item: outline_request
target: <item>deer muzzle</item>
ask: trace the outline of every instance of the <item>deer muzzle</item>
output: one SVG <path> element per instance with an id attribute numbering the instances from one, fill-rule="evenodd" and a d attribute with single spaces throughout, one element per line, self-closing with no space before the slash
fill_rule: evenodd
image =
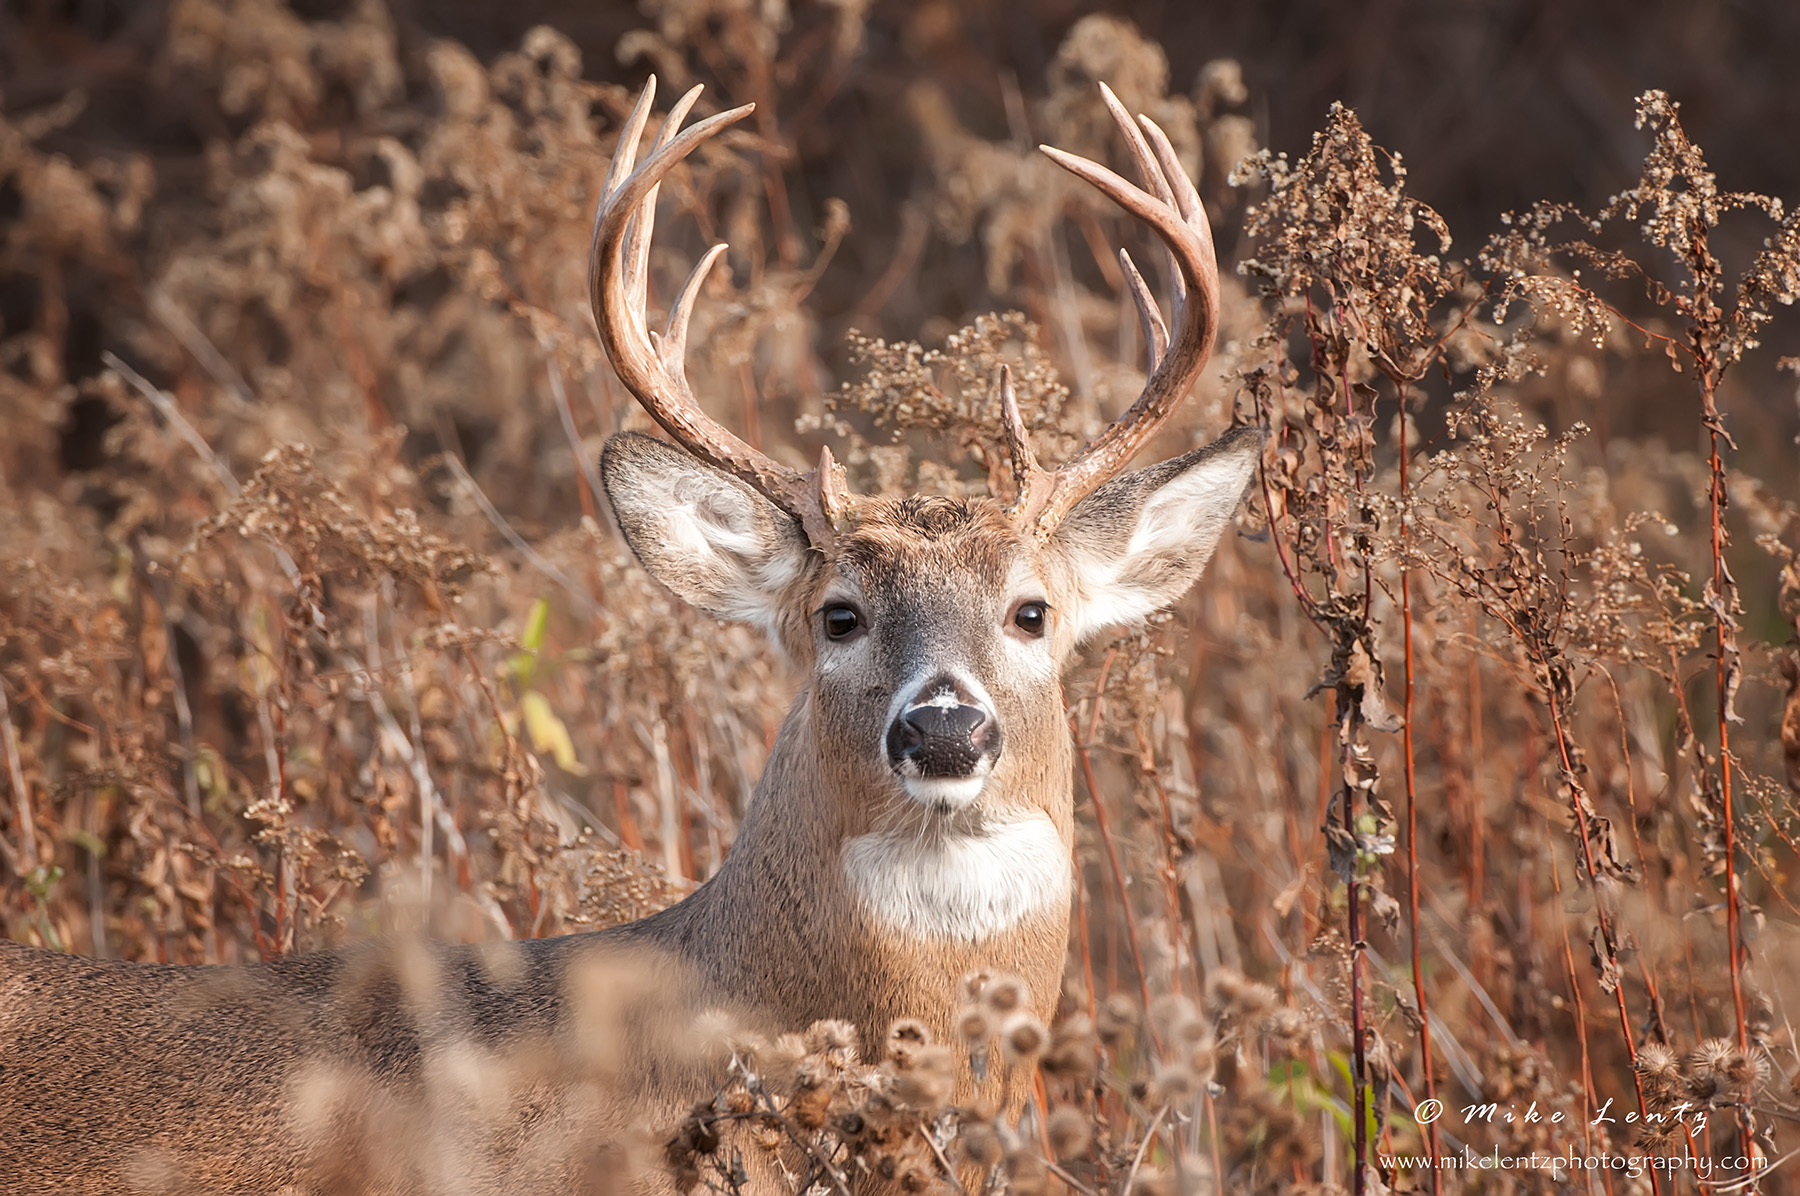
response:
<path id="1" fill-rule="evenodd" d="M 1003 737 L 997 716 L 983 699 L 968 686 L 945 674 L 928 680 L 894 718 L 885 737 L 889 763 L 914 798 L 929 805 L 949 809 L 960 808 L 977 798 L 1002 748 Z"/>

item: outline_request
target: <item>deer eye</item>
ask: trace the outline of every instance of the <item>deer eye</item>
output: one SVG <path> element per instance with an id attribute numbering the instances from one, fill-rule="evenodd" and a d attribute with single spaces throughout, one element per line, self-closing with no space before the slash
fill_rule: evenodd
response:
<path id="1" fill-rule="evenodd" d="M 1048 608 L 1044 602 L 1029 601 L 1020 604 L 1015 610 L 1012 619 L 1013 624 L 1028 635 L 1040 638 L 1046 631 Z"/>
<path id="2" fill-rule="evenodd" d="M 833 604 L 824 608 L 822 613 L 825 632 L 831 640 L 843 640 L 855 633 L 862 626 L 862 617 L 854 607 L 846 604 Z"/>

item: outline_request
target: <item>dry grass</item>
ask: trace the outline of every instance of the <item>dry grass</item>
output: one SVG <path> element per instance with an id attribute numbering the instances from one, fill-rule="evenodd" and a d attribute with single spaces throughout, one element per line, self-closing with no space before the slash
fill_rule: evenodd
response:
<path id="1" fill-rule="evenodd" d="M 702 110 L 755 98 L 759 113 L 673 177 L 654 270 L 665 301 L 705 236 L 734 246 L 695 314 L 694 390 L 753 441 L 801 460 L 827 436 L 863 490 L 983 491 L 1000 470 L 992 365 L 1011 360 L 1040 453 L 1061 455 L 1141 385 L 1135 320 L 1103 248 L 1133 234 L 1108 206 L 1034 154 L 1035 141 L 1109 153 L 1092 79 L 1109 78 L 1188 155 L 1241 273 L 1227 280 L 1220 359 L 1161 448 L 1174 452 L 1240 421 L 1275 432 L 1245 525 L 1180 611 L 1094 653 L 1068 685 L 1081 771 L 1079 905 L 1058 1026 L 1019 1024 L 1003 988 L 970 989 L 970 1041 L 1011 1044 L 990 1066 L 1038 1068 L 1045 1101 L 1014 1127 L 979 1109 L 946 1119 L 946 1052 L 905 1027 L 859 1059 L 833 1027 L 743 1048 L 715 1100 L 672 1133 L 676 1173 L 729 1190 L 733 1150 L 801 1144 L 799 1173 L 844 1188 L 867 1170 L 942 1190 L 958 1162 L 1025 1192 L 1694 1191 L 1695 1173 L 1391 1172 L 1377 1158 L 1403 1152 L 1756 1157 L 1778 1169 L 1728 1192 L 1798 1190 L 1800 960 L 1800 532 L 1793 400 L 1800 217 L 1774 200 L 1722 190 L 1661 92 L 1607 116 L 1643 167 L 1631 190 L 1450 229 L 1348 109 L 1333 108 L 1304 156 L 1257 154 L 1258 72 L 1210 62 L 1190 90 L 1126 23 L 1084 19 L 1026 82 L 961 83 L 975 50 L 943 55 L 945 7 L 798 6 L 668 3 L 618 45 L 623 68 L 542 27 L 488 62 L 367 0 L 302 17 L 271 0 L 181 0 L 142 25 L 28 14 L 16 31 L 68 70 L 20 70 L 0 124 L 0 727 L 9 798 L 0 814 L 0 929 L 13 938 L 95 955 L 188 962 L 247 960 L 415 925 L 465 941 L 554 934 L 641 917 L 712 873 L 728 846 L 794 683 L 763 643 L 679 606 L 635 568 L 603 512 L 591 465 L 606 434 L 646 424 L 597 357 L 583 279 L 594 191 L 641 70 L 711 83 Z M 178 80 L 179 132 L 119 105 L 131 87 Z M 1535 1105 L 1545 1120 L 1466 1119 L 1465 1105 Z M 1411 1111 L 1430 1096 L 1451 1110 L 1427 1127 Z"/>

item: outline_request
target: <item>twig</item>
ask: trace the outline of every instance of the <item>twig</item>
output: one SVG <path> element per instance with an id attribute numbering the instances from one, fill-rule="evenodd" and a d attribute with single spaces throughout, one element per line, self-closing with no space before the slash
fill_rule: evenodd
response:
<path id="1" fill-rule="evenodd" d="M 1776 1169 L 1800 1156 L 1800 1150 L 1791 1151 L 1766 1165 L 1728 1182 L 1719 1182 L 1697 1177 L 1695 1182 L 1703 1188 L 1707 1188 L 1718 1193 L 1732 1193 L 1754 1189 L 1762 1179 Z"/>
<path id="2" fill-rule="evenodd" d="M 1120 1196 L 1129 1196 L 1148 1148 L 1168 1110 L 1166 1103 L 1159 1108 L 1150 1123 L 1135 1155 L 1132 1166 L 1120 1191 Z"/>
<path id="3" fill-rule="evenodd" d="M 1044 1161 L 1047 1169 L 1071 1188 L 1083 1196 L 1098 1196 L 1096 1190 L 1078 1180 L 1054 1160 L 1046 1158 Z"/>
<path id="4" fill-rule="evenodd" d="M 446 452 L 442 458 L 496 530 L 535 568 L 565 591 L 588 616 L 595 616 L 600 613 L 598 605 L 559 568 L 536 551 L 513 529 L 490 501 L 458 458 L 452 453 Z"/>
<path id="5" fill-rule="evenodd" d="M 39 866 L 38 847 L 31 805 L 21 764 L 14 730 L 10 720 L 10 707 L 6 697 L 4 680 L 0 680 L 0 743 L 4 746 L 20 832 L 24 859 L 19 860 L 8 843 L 0 839 L 0 845 L 6 849 L 8 864 L 21 880 L 27 879 L 27 872 Z"/>
<path id="6" fill-rule="evenodd" d="M 550 387 L 564 432 L 569 442 L 578 467 L 585 481 L 596 511 L 603 498 L 603 491 L 592 461 L 584 449 L 573 416 L 571 407 L 553 346 L 547 334 L 540 334 L 539 341 L 546 354 L 546 368 Z"/>
<path id="7" fill-rule="evenodd" d="M 252 402 L 251 389 L 241 374 L 205 335 L 186 313 L 160 287 L 152 290 L 148 298 L 150 312 L 182 345 L 240 407 L 249 407 Z"/>
<path id="8" fill-rule="evenodd" d="M 109 350 L 102 352 L 102 360 L 151 403 L 177 433 L 212 470 L 220 484 L 234 500 L 241 496 L 242 488 L 231 471 L 181 413 L 171 398 Z M 273 549 L 278 562 L 290 584 L 299 590 L 301 581 L 298 567 L 286 549 L 276 545 Z"/>
<path id="9" fill-rule="evenodd" d="M 1101 793 L 1094 775 L 1087 742 L 1078 740 L 1076 745 L 1078 757 L 1094 808 L 1096 822 L 1120 896 L 1129 945 L 1134 965 L 1138 973 L 1141 995 L 1147 1011 L 1152 1005 L 1147 969 L 1144 963 L 1134 914 L 1121 862 L 1105 811 Z M 1153 1025 L 1150 1036 L 1159 1050 L 1161 1045 Z M 1072 721 L 1071 730 L 1078 732 Z"/>
<path id="10" fill-rule="evenodd" d="M 929 1148 L 955 1191 L 960 1192 L 965 1191 L 952 1166 L 940 1147 L 931 1134 L 927 1132 L 922 1124 L 916 1128 L 919 1135 Z"/>
<path id="11" fill-rule="evenodd" d="M 174 430 L 212 470 L 223 488 L 235 499 L 241 495 L 241 487 L 231 472 L 217 456 L 205 440 L 181 413 L 171 398 L 156 387 L 108 349 L 102 352 L 102 360 L 152 404 Z"/>

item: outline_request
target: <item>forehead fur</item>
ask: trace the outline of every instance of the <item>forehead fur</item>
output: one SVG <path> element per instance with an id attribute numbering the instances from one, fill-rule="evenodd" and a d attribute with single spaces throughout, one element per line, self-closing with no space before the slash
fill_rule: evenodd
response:
<path id="1" fill-rule="evenodd" d="M 1020 549 L 1021 541 L 1015 528 L 991 499 L 958 500 L 934 496 L 914 496 L 895 500 L 865 499 L 860 504 L 857 527 L 838 542 L 836 554 L 841 565 L 874 582 L 889 579 L 902 572 L 934 567 L 994 575 L 1004 574 Z"/>

